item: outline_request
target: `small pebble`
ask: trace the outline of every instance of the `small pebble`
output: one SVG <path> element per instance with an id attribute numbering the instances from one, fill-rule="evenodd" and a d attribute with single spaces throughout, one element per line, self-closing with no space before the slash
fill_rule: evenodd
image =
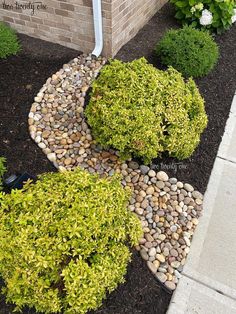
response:
<path id="1" fill-rule="evenodd" d="M 154 274 L 157 272 L 157 268 L 152 262 L 148 261 L 147 261 L 147 265 L 151 272 Z"/>
<path id="2" fill-rule="evenodd" d="M 153 170 L 149 170 L 148 175 L 150 177 L 155 177 L 156 176 L 156 172 Z"/>
<path id="3" fill-rule="evenodd" d="M 169 179 L 167 174 L 163 171 L 159 171 L 156 176 L 157 176 L 157 179 L 161 181 L 168 181 L 168 179 Z"/>
<path id="4" fill-rule="evenodd" d="M 157 260 L 158 260 L 162 263 L 166 262 L 165 261 L 165 256 L 162 254 L 156 254 L 156 256 Z"/>
<path id="5" fill-rule="evenodd" d="M 174 282 L 170 281 L 166 281 L 165 284 L 167 288 L 171 290 L 175 290 L 176 286 Z"/>
<path id="6" fill-rule="evenodd" d="M 194 190 L 194 188 L 192 187 L 193 186 L 187 183 L 184 184 L 184 189 L 189 192 L 195 191 Z"/>
<path id="7" fill-rule="evenodd" d="M 167 279 L 167 278 L 166 274 L 165 274 L 161 272 L 157 272 L 155 275 L 158 280 L 163 283 L 165 283 Z"/>

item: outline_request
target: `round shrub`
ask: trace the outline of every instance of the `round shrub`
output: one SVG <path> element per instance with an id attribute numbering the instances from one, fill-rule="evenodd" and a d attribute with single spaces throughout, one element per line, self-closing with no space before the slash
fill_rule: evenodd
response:
<path id="1" fill-rule="evenodd" d="M 204 101 L 199 92 L 193 80 L 189 79 L 186 83 L 178 71 L 170 67 L 167 71 L 162 71 L 155 68 L 151 65 L 143 58 L 126 63 L 116 60 L 111 61 L 109 65 L 104 66 L 97 80 L 93 81 L 91 98 L 85 112 L 86 115 L 96 141 L 104 147 L 112 147 L 118 150 L 122 158 L 127 158 L 133 155 L 142 158 L 146 164 L 154 158 L 160 156 L 161 152 L 167 151 L 169 155 L 182 159 L 190 156 L 198 144 L 200 139 L 200 135 L 206 126 L 207 122 L 207 118 L 204 107 Z"/>
<path id="2" fill-rule="evenodd" d="M 0 22 L 0 58 L 5 58 L 10 55 L 14 55 L 18 53 L 20 49 L 20 45 L 18 41 L 17 37 L 14 31 L 15 30 L 13 30 L 4 24 Z"/>
<path id="3" fill-rule="evenodd" d="M 38 312 L 49 313 L 85 313 L 90 309 L 95 309 L 100 305 L 107 292 L 114 290 L 123 279 L 130 256 L 127 243 L 136 244 L 142 232 L 140 223 L 138 218 L 126 208 L 130 193 L 121 186 L 120 181 L 116 176 L 108 179 L 100 179 L 96 176 L 79 169 L 71 172 L 41 175 L 35 185 L 27 183 L 22 190 L 16 190 L 8 195 L 0 194 L 0 274 L 5 283 L 4 292 L 8 301 L 15 304 L 17 311 L 25 306 L 34 307 Z"/>
<path id="4" fill-rule="evenodd" d="M 156 48 L 156 54 L 161 58 L 161 62 L 166 65 L 172 66 L 186 76 L 201 77 L 206 75 L 213 69 L 217 62 L 219 55 L 219 50 L 217 45 L 213 39 L 210 34 L 204 31 L 200 31 L 187 26 L 182 29 L 178 30 L 169 30 L 157 45 Z"/>

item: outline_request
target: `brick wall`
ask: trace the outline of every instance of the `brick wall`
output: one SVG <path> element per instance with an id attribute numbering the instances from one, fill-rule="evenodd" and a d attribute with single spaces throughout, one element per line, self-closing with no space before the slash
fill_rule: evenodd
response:
<path id="1" fill-rule="evenodd" d="M 168 0 L 126 0 L 122 1 L 118 0 L 112 0 L 112 51 L 114 56 L 122 46 L 133 37 L 136 35 L 136 34 L 146 23 Z"/>
<path id="2" fill-rule="evenodd" d="M 18 31 L 28 35 L 61 44 L 65 46 L 85 52 L 91 52 L 94 47 L 94 34 L 92 8 L 92 0 L 41 0 L 43 5 L 48 6 L 44 9 L 41 5 L 38 9 L 35 3 L 33 15 L 33 7 L 27 7 L 30 1 L 26 0 L 17 0 L 18 6 L 16 8 L 16 0 L 3 0 L 0 3 L 0 18 Z M 107 56 L 114 56 L 117 51 L 130 39 L 135 35 L 138 31 L 167 0 L 102 0 L 103 32 L 104 30 L 104 47 L 103 54 Z M 18 5 L 23 5 L 23 9 Z"/>

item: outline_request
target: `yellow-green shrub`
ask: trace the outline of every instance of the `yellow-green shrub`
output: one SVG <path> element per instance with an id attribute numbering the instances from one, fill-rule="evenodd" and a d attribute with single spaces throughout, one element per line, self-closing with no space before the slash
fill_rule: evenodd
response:
<path id="1" fill-rule="evenodd" d="M 194 151 L 200 140 L 200 136 L 207 124 L 207 118 L 204 107 L 204 102 L 195 83 L 191 78 L 185 82 L 181 74 L 171 67 L 166 71 L 162 71 L 155 68 L 143 58 L 127 63 L 123 63 L 117 60 L 112 61 L 102 69 L 99 78 L 93 82 L 91 98 L 85 112 L 95 138 L 99 144 L 106 148 L 110 146 L 118 150 L 123 158 L 128 158 L 131 154 L 143 158 L 145 162 L 149 162 L 154 158 L 159 156 L 162 152 L 167 151 L 169 155 L 181 159 L 189 157 Z"/>
<path id="2" fill-rule="evenodd" d="M 107 292 L 112 292 L 123 279 L 130 256 L 126 243 L 136 244 L 142 232 L 139 219 L 126 208 L 130 193 L 123 189 L 118 178 L 101 179 L 79 169 L 73 172 L 46 174 L 41 176 L 35 185 L 27 183 L 23 190 L 14 190 L 8 195 L 0 194 L 0 274 L 5 282 L 4 292 L 8 301 L 13 303 L 20 309 L 25 306 L 34 307 L 38 312 L 49 313 L 84 313 L 88 310 L 97 308 L 101 303 Z"/>
<path id="3" fill-rule="evenodd" d="M 2 187 L 2 180 L 3 174 L 4 174 L 6 170 L 5 163 L 6 161 L 4 157 L 0 157 L 0 191 Z"/>

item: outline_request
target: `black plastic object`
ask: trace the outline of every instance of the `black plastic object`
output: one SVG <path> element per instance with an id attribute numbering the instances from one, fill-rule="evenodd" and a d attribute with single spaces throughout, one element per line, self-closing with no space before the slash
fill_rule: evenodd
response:
<path id="1" fill-rule="evenodd" d="M 36 177 L 26 172 L 22 173 L 24 174 L 13 174 L 9 176 L 9 177 L 5 179 L 3 183 L 6 188 L 10 190 L 15 189 L 22 189 L 25 182 L 30 179 L 31 181 L 32 179 L 34 183 L 37 179 Z"/>

